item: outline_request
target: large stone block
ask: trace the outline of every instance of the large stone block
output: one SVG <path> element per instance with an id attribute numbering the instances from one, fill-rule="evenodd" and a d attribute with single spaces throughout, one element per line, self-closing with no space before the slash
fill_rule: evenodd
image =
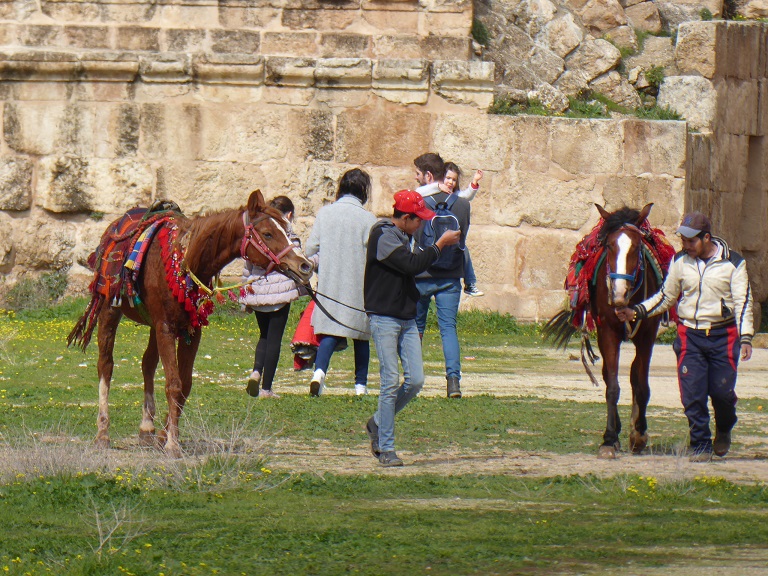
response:
<path id="1" fill-rule="evenodd" d="M 713 78 L 717 70 L 718 31 L 724 28 L 710 22 L 687 22 L 679 27 L 675 49 L 676 64 L 680 72 L 684 74 L 697 73 L 707 78 Z"/>
<path id="2" fill-rule="evenodd" d="M 718 94 L 715 125 L 718 130 L 723 130 L 735 134 L 758 135 L 759 97 L 759 86 L 757 81 L 726 78 L 713 81 Z"/>
<path id="3" fill-rule="evenodd" d="M 764 136 L 768 135 L 768 78 L 759 81 L 759 96 L 758 100 L 759 102 L 757 126 L 757 135 Z"/>
<path id="4" fill-rule="evenodd" d="M 62 33 L 64 45 L 77 48 L 94 49 L 106 49 L 110 47 L 109 28 L 104 26 L 65 26 Z"/>
<path id="5" fill-rule="evenodd" d="M 713 185 L 712 166 L 713 166 L 712 153 L 713 136 L 711 134 L 691 133 L 688 137 L 686 172 L 686 181 L 687 185 L 690 190 L 712 189 Z"/>
<path id="6" fill-rule="evenodd" d="M 115 48 L 118 50 L 159 51 L 160 47 L 160 43 L 159 39 L 160 33 L 159 29 L 155 28 L 148 28 L 136 26 L 124 26 L 116 29 L 115 38 Z"/>
<path id="7" fill-rule="evenodd" d="M 716 133 L 717 140 L 713 148 L 712 160 L 713 164 L 712 168 L 714 189 L 721 192 L 737 193 L 739 197 L 739 204 L 747 183 L 747 173 L 749 144 L 750 136 L 721 133 Z"/>
<path id="8" fill-rule="evenodd" d="M 63 26 L 40 25 L 34 24 L 17 25 L 17 35 L 19 44 L 32 47 L 53 47 L 62 45 Z"/>
<path id="9" fill-rule="evenodd" d="M 509 167 L 509 158 L 513 147 L 514 129 L 515 124 L 509 117 L 480 114 L 440 114 L 435 117 L 431 149 L 437 152 L 446 160 L 453 161 L 465 170 L 463 178 L 463 186 L 468 183 L 476 169 L 483 169 L 498 171 Z"/>
<path id="10" fill-rule="evenodd" d="M 59 128 L 68 111 L 73 108 L 61 103 L 9 103 L 4 104 L 3 117 L 3 126 L 5 143 L 11 149 L 17 152 L 27 154 L 44 155 L 53 153 L 56 148 L 55 142 L 59 133 Z"/>
<path id="11" fill-rule="evenodd" d="M 704 77 L 698 76 L 675 76 L 665 78 L 660 87 L 657 101 L 659 106 L 669 108 L 681 114 L 692 128 L 705 132 L 712 132 L 717 106 L 717 93 L 711 81 Z"/>
<path id="12" fill-rule="evenodd" d="M 261 43 L 261 53 L 265 55 L 282 55 L 296 58 L 299 57 L 316 56 L 319 54 L 318 45 L 318 34 L 314 32 L 271 32 L 264 32 Z"/>
<path id="13" fill-rule="evenodd" d="M 376 30 L 377 33 L 388 34 L 418 34 L 420 26 L 420 14 L 414 11 L 400 12 L 394 17 L 392 11 L 382 10 L 364 10 L 360 15 L 362 22 Z"/>
<path id="14" fill-rule="evenodd" d="M 414 179 L 414 170 L 410 167 L 406 166 L 398 167 L 366 167 L 365 170 L 371 175 L 372 186 L 369 209 L 378 217 L 391 217 L 393 213 L 394 195 L 397 191 L 404 189 L 414 189 L 417 185 Z M 472 227 L 474 231 L 474 218 Z"/>
<path id="15" fill-rule="evenodd" d="M 265 81 L 266 85 L 270 85 L 294 87 L 301 87 L 301 88 L 313 86 L 315 81 L 315 70 L 317 62 L 313 59 L 301 58 L 267 57 L 265 63 Z"/>
<path id="16" fill-rule="evenodd" d="M 433 128 L 430 115 L 417 112 L 403 110 L 354 109 L 341 112 L 337 119 L 337 161 L 360 165 L 368 164 L 386 166 L 411 166 L 414 157 L 429 150 Z"/>
<path id="17" fill-rule="evenodd" d="M 641 104 L 640 98 L 634 87 L 616 71 L 613 70 L 596 78 L 589 84 L 592 89 L 620 105 L 629 108 L 638 108 Z"/>
<path id="18" fill-rule="evenodd" d="M 659 13 L 654 2 L 649 1 L 637 4 L 626 8 L 625 12 L 630 25 L 636 29 L 658 34 L 662 29 L 662 25 Z"/>
<path id="19" fill-rule="evenodd" d="M 553 20 L 546 25 L 537 37 L 537 40 L 543 40 L 550 49 L 563 59 L 574 50 L 582 41 L 584 34 L 580 26 L 574 21 L 573 16 L 569 11 Z"/>
<path id="20" fill-rule="evenodd" d="M 571 174 L 590 174 L 613 173 L 619 172 L 622 167 L 623 127 L 620 121 L 592 120 L 563 120 L 553 124 L 552 139 L 552 161 L 558 166 Z"/>
<path id="21" fill-rule="evenodd" d="M 57 220 L 44 216 L 35 216 L 20 221 L 15 221 L 18 233 L 14 235 L 15 261 L 16 266 L 28 270 L 41 271 L 62 270 L 68 268 L 73 260 L 73 252 L 76 242 L 76 228 L 74 224 Z"/>
<path id="22" fill-rule="evenodd" d="M 245 205 L 250 191 L 260 187 L 263 192 L 267 190 L 265 177 L 261 165 L 243 162 L 223 162 L 201 161 L 199 162 L 166 162 L 157 172 L 157 197 L 172 200 L 178 203 L 186 215 L 195 216 Z"/>
<path id="23" fill-rule="evenodd" d="M 624 159 L 622 172 L 630 174 L 644 174 L 667 175 L 675 177 L 684 177 L 685 173 L 687 138 L 687 128 L 685 122 L 659 122 L 636 120 L 622 120 L 624 137 L 623 148 Z"/>
<path id="24" fill-rule="evenodd" d="M 182 29 L 173 29 L 165 29 L 162 31 L 161 44 L 167 51 L 178 52 L 195 52 L 202 51 L 206 45 L 206 30 Z"/>
<path id="25" fill-rule="evenodd" d="M 279 23 L 283 11 L 278 7 L 246 5 L 247 4 L 227 6 L 219 2 L 218 13 L 218 21 L 222 28 L 228 29 L 249 28 L 268 28 L 275 24 Z"/>
<path id="26" fill-rule="evenodd" d="M 218 20 L 219 3 L 197 2 L 187 0 L 183 0 L 179 2 L 168 2 L 160 5 L 156 20 L 162 23 L 163 27 L 174 26 L 204 29 L 209 27 Z"/>
<path id="27" fill-rule="evenodd" d="M 604 73 L 617 67 L 621 61 L 621 53 L 617 48 L 605 40 L 599 39 L 592 41 L 585 41 L 566 58 L 566 66 L 568 70 L 579 70 L 584 74 L 588 81 L 590 81 Z"/>
<path id="28" fill-rule="evenodd" d="M 648 70 L 654 67 L 664 67 L 665 76 L 672 76 L 680 74 L 676 66 L 675 53 L 675 46 L 673 38 L 669 37 L 662 37 L 650 36 L 645 39 L 642 52 L 638 54 L 628 57 L 623 60 L 624 70 L 631 70 L 638 67 L 644 70 Z"/>
<path id="29" fill-rule="evenodd" d="M 583 226 L 589 216 L 588 208 L 595 199 L 595 177 L 590 175 L 578 178 L 554 169 L 547 173 L 515 171 L 507 170 L 496 175 L 492 192 L 492 212 L 494 216 L 494 223 L 503 226 L 519 227 L 524 223 L 535 227 L 577 230 Z"/>
<path id="30" fill-rule="evenodd" d="M 116 160 L 70 156 L 57 156 L 42 158 L 39 163 L 36 198 L 36 204 L 51 212 L 60 213 L 92 212 L 119 213 L 137 205 L 148 205 L 151 199 L 154 186 L 154 173 L 147 164 L 131 159 L 122 159 Z"/>
<path id="31" fill-rule="evenodd" d="M 603 200 L 602 205 L 609 211 L 617 210 L 624 206 L 640 209 L 648 203 L 654 203 L 650 218 L 652 225 L 664 229 L 671 234 L 680 222 L 684 208 L 685 188 L 685 182 L 683 178 L 674 178 L 667 176 L 624 174 L 608 175 L 603 185 Z"/>
<path id="32" fill-rule="evenodd" d="M 287 9 L 282 10 L 281 18 L 282 26 L 291 30 L 339 31 L 348 28 L 356 23 L 361 15 L 358 12 L 350 10 L 323 10 Z"/>
<path id="33" fill-rule="evenodd" d="M 545 27 L 549 23 L 554 19 L 557 14 L 557 6 L 548 0 L 523 0 L 518 3 L 514 9 L 516 17 L 515 24 L 526 32 L 529 36 L 534 37 L 538 35 Z"/>
<path id="34" fill-rule="evenodd" d="M 293 111 L 289 116 L 288 125 L 295 127 L 296 133 L 295 139 L 301 143 L 300 149 L 296 149 L 293 153 L 299 158 L 306 158 L 306 161 L 332 161 L 334 157 L 334 132 L 335 118 L 332 112 L 320 110 L 308 110 L 304 111 Z"/>
<path id="35" fill-rule="evenodd" d="M 573 233 L 551 230 L 537 230 L 525 236 L 518 242 L 515 254 L 517 262 L 516 267 L 519 272 L 517 278 L 519 287 L 525 290 L 563 290 L 563 284 L 567 272 L 570 255 L 575 245 Z"/>
<path id="36" fill-rule="evenodd" d="M 239 30 L 209 30 L 212 52 L 253 54 L 259 52 L 260 42 L 260 33 L 255 31 Z"/>
<path id="37" fill-rule="evenodd" d="M 432 65 L 432 88 L 436 93 L 452 102 L 463 104 L 473 104 L 481 108 L 487 108 L 492 103 L 494 83 L 494 62 L 480 62 L 472 61 L 468 62 L 454 61 L 435 61 Z"/>
<path id="38" fill-rule="evenodd" d="M 102 20 L 106 22 L 129 23 L 135 23 L 142 24 L 153 20 L 160 4 L 152 2 L 134 2 L 130 0 L 126 2 L 101 3 L 102 9 Z"/>
<path id="39" fill-rule="evenodd" d="M 320 46 L 320 56 L 327 58 L 365 58 L 369 56 L 371 51 L 371 37 L 368 35 L 348 33 L 325 33 L 321 35 Z"/>
<path id="40" fill-rule="evenodd" d="M 426 104 L 429 93 L 429 63 L 425 60 L 396 60 L 378 59 L 373 61 L 372 74 L 372 85 L 374 93 L 390 101 L 405 104 Z"/>
<path id="41" fill-rule="evenodd" d="M 440 35 L 449 36 L 465 37 L 470 34 L 472 23 L 472 11 L 454 13 L 442 12 L 428 12 L 422 15 L 422 30 L 427 31 L 439 31 Z"/>
<path id="42" fill-rule="evenodd" d="M 315 72 L 315 85 L 320 88 L 370 88 L 371 84 L 372 66 L 370 59 L 358 58 L 322 58 L 317 60 L 317 66 Z"/>
<path id="43" fill-rule="evenodd" d="M 58 22 L 96 22 L 101 20 L 101 2 L 85 2 L 75 1 L 67 2 L 42 0 L 40 4 L 43 14 Z M 17 17 L 21 20 L 25 19 L 22 14 L 14 14 L 11 18 Z"/>
<path id="44" fill-rule="evenodd" d="M 627 19 L 623 8 L 617 0 L 589 0 L 580 8 L 575 11 L 581 17 L 582 21 L 589 31 L 595 36 L 599 36 L 607 31 L 627 24 Z"/>
<path id="45" fill-rule="evenodd" d="M 508 130 L 513 140 L 513 149 L 508 161 L 512 169 L 528 172 L 548 173 L 551 165 L 551 139 L 553 120 L 546 117 L 524 116 L 517 116 L 508 121 L 509 126 Z"/>
<path id="46" fill-rule="evenodd" d="M 33 161 L 23 156 L 5 156 L 0 161 L 0 210 L 17 211 L 27 210 L 31 207 L 32 189 Z"/>

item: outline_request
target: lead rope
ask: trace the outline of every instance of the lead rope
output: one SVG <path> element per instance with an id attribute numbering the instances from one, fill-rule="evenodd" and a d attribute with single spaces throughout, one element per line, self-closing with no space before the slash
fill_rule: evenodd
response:
<path id="1" fill-rule="evenodd" d="M 628 339 L 630 340 L 635 337 L 642 323 L 642 319 L 636 322 L 634 329 L 633 330 L 629 321 L 625 321 L 625 329 L 628 335 Z M 645 267 L 643 267 L 643 274 L 641 280 L 644 284 L 643 289 L 643 301 L 647 300 L 648 294 L 648 283 L 645 279 Z M 645 260 L 645 252 L 643 249 L 641 257 Z"/>

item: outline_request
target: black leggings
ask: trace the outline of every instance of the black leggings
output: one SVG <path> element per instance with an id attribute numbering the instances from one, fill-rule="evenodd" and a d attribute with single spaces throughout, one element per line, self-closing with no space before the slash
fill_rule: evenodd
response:
<path id="1" fill-rule="evenodd" d="M 271 312 L 255 312 L 256 319 L 260 330 L 260 336 L 255 351 L 254 370 L 261 374 L 261 385 L 264 390 L 271 390 L 273 381 L 280 355 L 282 339 L 290 311 L 290 302 L 278 310 Z"/>

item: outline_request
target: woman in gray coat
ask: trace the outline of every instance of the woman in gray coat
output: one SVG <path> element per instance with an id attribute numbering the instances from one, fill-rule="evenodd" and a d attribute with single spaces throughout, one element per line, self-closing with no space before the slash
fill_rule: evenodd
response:
<path id="1" fill-rule="evenodd" d="M 325 378 L 333 351 L 347 338 L 352 338 L 354 343 L 355 369 L 355 392 L 359 395 L 366 394 L 369 357 L 370 324 L 364 310 L 363 289 L 367 243 L 370 230 L 377 218 L 364 208 L 370 189 L 370 176 L 358 168 L 345 173 L 340 180 L 335 203 L 320 208 L 306 246 L 305 253 L 309 257 L 319 254 L 317 293 L 319 301 L 332 317 L 325 314 L 319 307 L 315 308 L 312 318 L 312 326 L 320 341 L 315 362 L 315 369 L 310 385 L 310 394 L 317 397 L 323 392 Z"/>

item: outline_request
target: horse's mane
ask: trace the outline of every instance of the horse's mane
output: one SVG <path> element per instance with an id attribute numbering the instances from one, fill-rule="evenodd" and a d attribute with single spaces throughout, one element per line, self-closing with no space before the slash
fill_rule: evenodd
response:
<path id="1" fill-rule="evenodd" d="M 610 214 L 602 226 L 598 235 L 598 241 L 602 244 L 609 234 L 617 231 L 627 224 L 636 224 L 640 216 L 640 211 L 625 206 L 620 209 Z"/>

